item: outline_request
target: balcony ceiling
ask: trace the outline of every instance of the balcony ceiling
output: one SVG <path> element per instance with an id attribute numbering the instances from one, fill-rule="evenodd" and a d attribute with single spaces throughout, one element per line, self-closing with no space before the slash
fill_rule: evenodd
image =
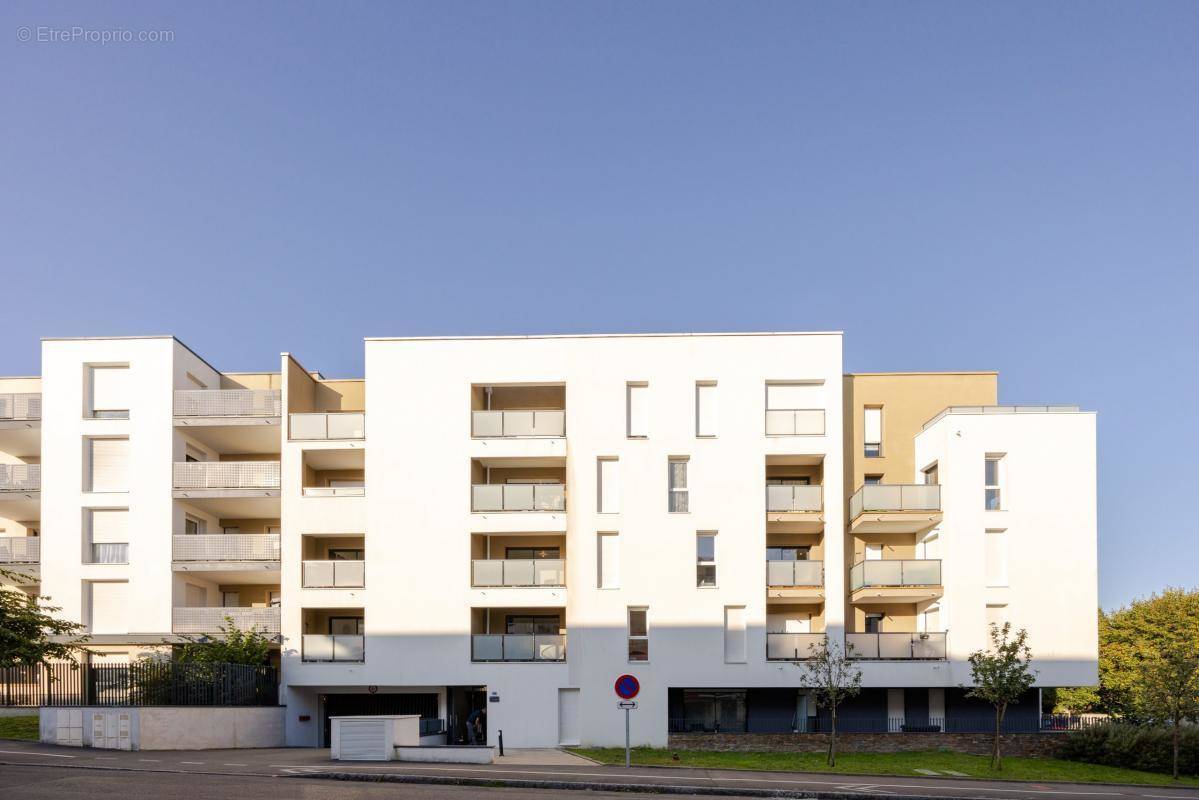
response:
<path id="1" fill-rule="evenodd" d="M 190 494 L 199 494 L 206 490 L 176 490 L 173 496 L 200 510 L 224 519 L 279 519 L 281 515 L 280 506 L 279 490 L 214 490 L 212 491 L 255 492 L 259 496 L 223 497 L 204 497 L 186 496 Z M 261 496 L 267 491 L 275 492 L 273 497 Z"/>
<path id="2" fill-rule="evenodd" d="M 941 512 L 920 511 L 922 512 L 864 512 L 851 521 L 851 532 L 856 534 L 865 533 L 885 534 L 890 533 L 920 533 L 930 530 L 941 522 L 942 518 Z"/>
<path id="3" fill-rule="evenodd" d="M 564 469 L 566 465 L 564 457 L 543 457 L 497 458 L 479 457 L 475 459 L 482 467 L 489 468 L 560 468 Z"/>
<path id="4" fill-rule="evenodd" d="M 0 517 L 16 520 L 40 520 L 40 492 L 0 492 Z"/>
<path id="5" fill-rule="evenodd" d="M 317 470 L 360 470 L 365 468 L 365 452 L 361 449 L 305 449 L 303 457 L 305 466 Z"/>
<path id="6" fill-rule="evenodd" d="M 267 585 L 278 586 L 280 582 L 280 562 L 187 562 L 173 564 L 173 571 L 182 576 L 193 575 L 197 578 L 225 585 Z"/>
<path id="7" fill-rule="evenodd" d="M 767 466 L 817 466 L 823 463 L 824 455 L 775 454 L 766 456 L 766 462 Z"/>
<path id="8" fill-rule="evenodd" d="M 790 533 L 813 534 L 822 532 L 826 525 L 821 512 L 767 512 L 767 533 Z"/>
<path id="9" fill-rule="evenodd" d="M 275 454 L 281 452 L 282 440 L 282 429 L 278 418 L 255 418 L 252 424 L 231 424 L 227 421 L 223 424 L 215 425 L 199 424 L 197 420 L 176 420 L 175 427 L 192 438 L 224 455 L 253 454 Z"/>
<path id="10" fill-rule="evenodd" d="M 40 445 L 41 421 L 6 421 L 0 421 L 0 450 L 16 457 L 21 458 L 40 455 L 41 450 Z"/>
<path id="11" fill-rule="evenodd" d="M 797 606 L 818 605 L 822 604 L 824 600 L 824 589 L 820 587 L 767 587 L 767 601 L 769 605 L 793 605 Z"/>
<path id="12" fill-rule="evenodd" d="M 935 599 L 943 596 L 943 586 L 908 586 L 906 587 L 864 587 L 853 592 L 851 596 L 851 602 L 862 605 L 896 603 L 917 603 Z"/>

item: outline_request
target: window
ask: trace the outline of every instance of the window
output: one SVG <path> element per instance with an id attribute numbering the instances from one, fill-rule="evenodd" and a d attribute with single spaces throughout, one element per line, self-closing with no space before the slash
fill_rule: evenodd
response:
<path id="1" fill-rule="evenodd" d="M 619 539 L 617 533 L 609 532 L 605 532 L 597 534 L 597 559 L 598 563 L 597 586 L 601 589 L 615 589 L 620 587 Z"/>
<path id="2" fill-rule="evenodd" d="M 725 663 L 745 663 L 747 659 L 746 634 L 746 610 L 744 606 L 726 606 L 724 610 L 724 639 Z"/>
<path id="3" fill-rule="evenodd" d="M 863 424 L 864 436 L 864 457 L 882 457 L 882 407 L 865 407 L 864 412 L 864 420 Z"/>
<path id="4" fill-rule="evenodd" d="M 505 547 L 505 558 L 509 560 L 523 560 L 556 559 L 560 559 L 560 548 L 556 547 L 537 548 L 523 547 Z"/>
<path id="5" fill-rule="evenodd" d="M 882 633 L 884 615 L 880 613 L 869 613 L 865 615 L 865 632 L 870 633 Z"/>
<path id="6" fill-rule="evenodd" d="M 329 635 L 363 635 L 364 631 L 364 617 L 338 616 L 331 616 L 328 620 L 328 629 Z"/>
<path id="7" fill-rule="evenodd" d="M 87 560 L 95 564 L 128 563 L 128 509 L 91 509 L 85 511 L 85 521 L 88 537 Z"/>
<path id="8" fill-rule="evenodd" d="M 268 607 L 277 608 L 281 607 L 281 591 L 277 590 L 268 590 Z"/>
<path id="9" fill-rule="evenodd" d="M 1006 530 L 986 530 L 985 535 L 985 563 L 986 585 L 990 587 L 1002 587 L 1008 585 L 1007 544 Z"/>
<path id="10" fill-rule="evenodd" d="M 688 482 L 688 458 L 669 458 L 668 463 L 668 476 L 669 486 L 668 511 L 674 513 L 684 513 L 689 511 Z"/>
<path id="11" fill-rule="evenodd" d="M 823 385 L 819 382 L 802 383 L 766 383 L 766 436 L 814 435 L 823 435 L 825 430 Z"/>
<path id="12" fill-rule="evenodd" d="M 1001 510 L 1001 482 L 1002 478 L 1001 469 L 1002 456 L 994 456 L 988 455 L 985 460 L 985 510 Z"/>
<path id="13" fill-rule="evenodd" d="M 810 548 L 805 546 L 785 546 L 781 547 L 766 547 L 767 561 L 787 561 L 808 560 L 809 556 Z"/>
<path id="14" fill-rule="evenodd" d="M 206 524 L 205 520 L 190 515 L 186 515 L 184 521 L 184 535 L 201 535 L 205 533 L 206 529 Z"/>
<path id="15" fill-rule="evenodd" d="M 628 612 L 628 661 L 648 661 L 649 653 L 647 607 L 629 607 Z"/>
<path id="16" fill-rule="evenodd" d="M 934 462 L 932 465 L 923 470 L 924 485 L 935 485 L 939 484 L 939 469 L 938 464 Z"/>
<path id="17" fill-rule="evenodd" d="M 701 533 L 696 536 L 697 568 L 697 587 L 714 587 L 716 583 L 716 562 L 715 558 L 716 536 L 710 533 Z"/>
<path id="18" fill-rule="evenodd" d="M 616 458 L 599 458 L 597 462 L 598 497 L 597 504 L 599 513 L 618 513 L 620 509 L 619 462 Z"/>
<path id="19" fill-rule="evenodd" d="M 359 548 L 328 548 L 328 560 L 357 561 L 364 561 L 364 550 Z"/>
<path id="20" fill-rule="evenodd" d="M 88 597 L 90 616 L 89 632 L 93 634 L 128 633 L 128 582 L 89 582 L 88 587 Z"/>
<path id="21" fill-rule="evenodd" d="M 626 388 L 627 394 L 627 436 L 631 438 L 644 438 L 648 436 L 648 383 L 629 383 Z"/>
<path id="22" fill-rule="evenodd" d="M 88 368 L 90 391 L 90 400 L 86 415 L 93 418 L 124 419 L 129 417 L 128 378 L 129 371 L 127 365 L 120 366 L 93 366 Z"/>
<path id="23" fill-rule="evenodd" d="M 125 438 L 91 438 L 85 440 L 85 460 L 86 464 L 85 491 L 96 492 L 128 492 L 127 465 L 129 440 Z"/>
<path id="24" fill-rule="evenodd" d="M 239 592 L 231 591 L 222 591 L 222 607 L 231 608 L 235 608 L 240 607 L 240 596 Z"/>
<path id="25" fill-rule="evenodd" d="M 506 633 L 513 634 L 558 635 L 560 630 L 560 621 L 557 615 L 507 615 L 506 620 Z"/>
<path id="26" fill-rule="evenodd" d="M 236 535 L 240 534 L 240 527 L 236 526 L 222 526 L 222 535 Z"/>
<path id="27" fill-rule="evenodd" d="M 702 382 L 696 384 L 696 437 L 715 437 L 717 433 L 717 407 L 716 382 Z"/>
<path id="28" fill-rule="evenodd" d="M 883 474 L 869 474 L 864 476 L 864 485 L 878 485 L 883 483 Z"/>
<path id="29" fill-rule="evenodd" d="M 992 625 L 997 626 L 1001 628 L 1007 621 L 1007 604 L 987 604 L 986 609 L 986 622 L 988 633 Z"/>

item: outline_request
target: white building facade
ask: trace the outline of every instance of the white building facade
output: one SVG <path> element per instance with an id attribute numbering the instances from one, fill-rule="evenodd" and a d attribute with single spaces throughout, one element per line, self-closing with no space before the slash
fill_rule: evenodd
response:
<path id="1" fill-rule="evenodd" d="M 862 416 L 847 394 L 838 332 L 405 339 L 367 339 L 365 380 L 327 380 L 284 353 L 278 373 L 220 373 L 172 337 L 44 340 L 42 378 L 0 379 L 0 561 L 29 575 L 22 588 L 45 595 L 93 634 L 92 659 L 120 661 L 197 636 L 218 635 L 226 617 L 277 637 L 289 744 L 322 746 L 333 713 L 421 713 L 429 739 L 470 740 L 472 727 L 512 747 L 622 744 L 625 724 L 612 684 L 627 672 L 642 683 L 631 731 L 634 743 L 665 746 L 671 732 L 820 730 L 822 713 L 800 684 L 802 658 L 826 640 L 859 655 L 866 689 L 846 717 L 864 730 L 955 729 L 977 712 L 960 696 L 970 652 L 985 646 L 989 621 L 1028 628 L 1040 688 L 1096 682 L 1095 416 L 1069 408 L 955 408 L 910 427 L 884 402 Z M 864 483 L 893 484 L 899 503 L 858 484 L 853 458 L 877 425 L 914 452 L 897 475 Z"/>

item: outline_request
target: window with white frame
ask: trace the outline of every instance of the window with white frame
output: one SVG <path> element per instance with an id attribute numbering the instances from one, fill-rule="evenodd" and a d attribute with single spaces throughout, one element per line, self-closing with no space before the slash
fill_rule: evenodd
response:
<path id="1" fill-rule="evenodd" d="M 128 509 L 88 509 L 83 513 L 88 538 L 86 552 L 87 562 L 95 564 L 115 564 L 128 563 Z"/>
<path id="2" fill-rule="evenodd" d="M 668 461 L 668 511 L 672 513 L 684 513 L 689 511 L 688 469 L 689 459 L 682 457 L 670 457 Z"/>
<path id="3" fill-rule="evenodd" d="M 649 387 L 647 383 L 628 383 L 626 387 L 627 427 L 627 437 L 632 438 L 648 438 L 648 418 L 649 414 L 648 401 Z"/>
<path id="4" fill-rule="evenodd" d="M 716 535 L 712 532 L 701 532 L 696 535 L 696 552 L 697 566 L 696 583 L 697 587 L 716 587 Z"/>
<path id="5" fill-rule="evenodd" d="M 863 428 L 864 434 L 864 457 L 882 457 L 882 417 L 883 411 L 882 407 L 865 407 L 864 412 Z"/>
<path id="6" fill-rule="evenodd" d="M 628 617 L 628 661 L 633 662 L 641 662 L 648 661 L 649 655 L 648 617 L 648 609 L 644 607 L 629 607 L 627 611 Z"/>
<path id="7" fill-rule="evenodd" d="M 696 382 L 696 436 L 702 438 L 708 438 L 717 436 L 717 384 L 713 382 Z"/>
<path id="8" fill-rule="evenodd" d="M 129 372 L 128 365 L 96 365 L 87 368 L 89 399 L 87 416 L 99 419 L 121 419 L 128 418 L 130 405 L 129 398 Z"/>
<path id="9" fill-rule="evenodd" d="M 1002 510 L 1001 485 L 1003 477 L 1002 455 L 987 455 L 985 459 L 984 477 L 985 489 L 985 510 Z"/>
<path id="10" fill-rule="evenodd" d="M 599 532 L 597 536 L 597 586 L 601 589 L 615 589 L 620 587 L 619 535 L 615 532 Z"/>
<path id="11" fill-rule="evenodd" d="M 597 504 L 599 513 L 620 513 L 619 459 L 611 457 L 600 457 L 597 461 L 597 474 L 598 490 Z"/>

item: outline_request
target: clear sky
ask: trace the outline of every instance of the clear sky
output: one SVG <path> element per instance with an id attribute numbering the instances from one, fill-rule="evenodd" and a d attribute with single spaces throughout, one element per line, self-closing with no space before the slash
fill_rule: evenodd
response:
<path id="1" fill-rule="evenodd" d="M 1199 240 L 1199 2 L 905 3 L 521 2 L 424 3 L 4 3 L 0 11 L 0 298 L 6 322 L 0 374 L 37 373 L 39 336 L 174 333 L 223 370 L 271 369 L 284 349 L 331 377 L 362 374 L 362 336 L 617 331 L 844 330 L 847 370 L 999 369 L 1002 403 L 1076 403 L 1099 412 L 1101 601 L 1108 608 L 1167 585 L 1199 585 L 1199 524 L 1188 505 L 1199 492 L 1196 353 Z M 72 29 L 129 31 L 132 42 L 70 41 Z M 142 32 L 170 31 L 173 42 L 141 43 Z"/>

